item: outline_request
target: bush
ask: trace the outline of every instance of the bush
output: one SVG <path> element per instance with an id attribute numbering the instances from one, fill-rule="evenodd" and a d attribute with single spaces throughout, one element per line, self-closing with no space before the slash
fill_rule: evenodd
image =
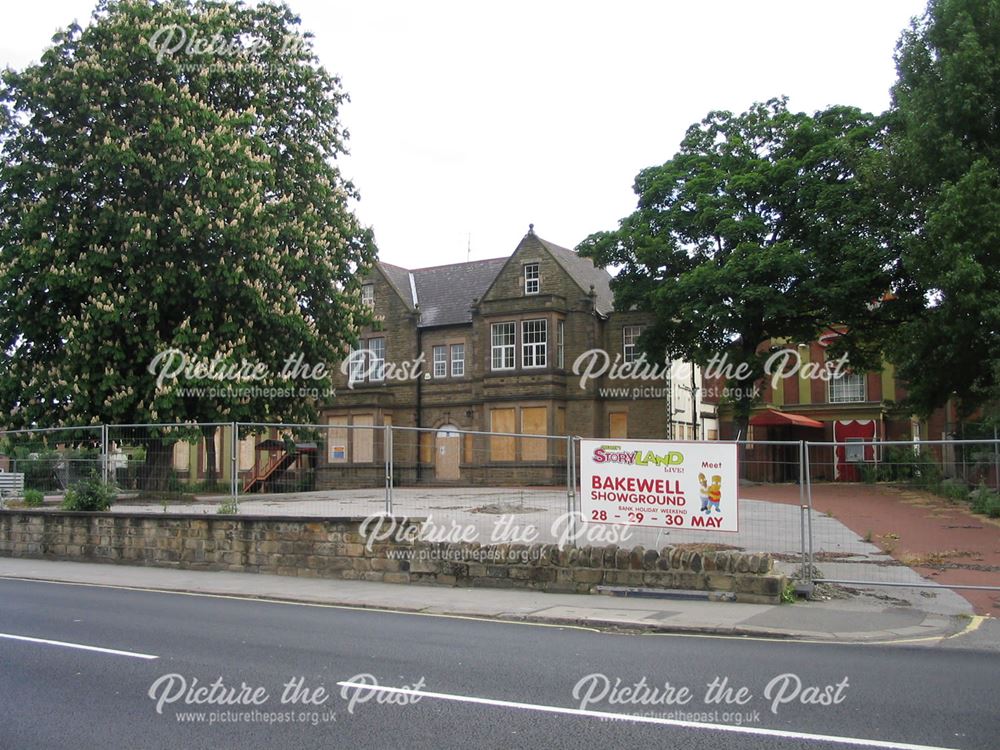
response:
<path id="1" fill-rule="evenodd" d="M 44 502 L 44 496 L 42 492 L 36 489 L 27 489 L 24 493 L 22 503 L 24 507 L 35 508 L 43 506 Z"/>
<path id="2" fill-rule="evenodd" d="M 903 481 L 929 489 L 935 489 L 941 480 L 941 470 L 934 458 L 925 451 L 919 452 L 914 448 L 906 446 L 893 446 L 886 449 L 880 467 L 881 477 L 886 481 Z"/>
<path id="3" fill-rule="evenodd" d="M 882 473 L 879 467 L 873 464 L 866 463 L 861 466 L 861 477 L 863 482 L 867 484 L 874 484 L 882 478 Z"/>
<path id="4" fill-rule="evenodd" d="M 66 510 L 77 511 L 105 511 L 109 509 L 116 496 L 116 491 L 114 486 L 105 483 L 93 472 L 89 478 L 76 483 L 68 489 L 61 507 Z"/>
<path id="5" fill-rule="evenodd" d="M 982 484 L 969 495 L 973 512 L 979 513 L 995 518 L 1000 517 L 1000 494 Z"/>
<path id="6" fill-rule="evenodd" d="M 960 480 L 949 480 L 942 481 L 937 491 L 941 496 L 953 502 L 966 501 L 970 498 L 968 487 L 964 481 Z"/>

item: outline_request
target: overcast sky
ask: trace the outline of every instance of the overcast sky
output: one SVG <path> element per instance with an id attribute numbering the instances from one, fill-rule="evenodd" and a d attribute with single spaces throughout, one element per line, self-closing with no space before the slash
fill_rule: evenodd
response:
<path id="1" fill-rule="evenodd" d="M 885 110 L 894 78 L 893 52 L 901 30 L 925 8 L 926 0 L 720 0 L 640 2 L 379 2 L 375 0 L 288 0 L 315 38 L 315 49 L 326 68 L 340 76 L 352 100 L 343 113 L 352 152 L 341 167 L 361 191 L 359 218 L 374 229 L 382 260 L 413 268 L 466 260 L 470 238 L 472 260 L 509 255 L 531 222 L 543 238 L 572 248 L 593 231 L 611 229 L 636 206 L 631 184 L 639 169 L 666 161 L 675 153 L 686 128 L 714 109 L 744 110 L 753 102 L 787 94 L 791 108 L 809 112 L 834 104 L 854 105 L 873 112 Z M 95 0 L 4 1 L 4 22 L 0 29 L 0 66 L 20 67 L 38 59 L 57 27 L 88 20 Z"/>

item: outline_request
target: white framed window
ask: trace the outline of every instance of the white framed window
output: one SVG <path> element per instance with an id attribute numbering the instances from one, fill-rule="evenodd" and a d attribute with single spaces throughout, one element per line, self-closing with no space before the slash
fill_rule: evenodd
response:
<path id="1" fill-rule="evenodd" d="M 364 284 L 361 288 L 361 299 L 363 304 L 370 308 L 374 308 L 374 284 Z"/>
<path id="2" fill-rule="evenodd" d="M 538 263 L 530 263 L 524 265 L 524 284 L 525 294 L 538 294 L 540 290 L 540 272 Z"/>
<path id="3" fill-rule="evenodd" d="M 635 361 L 639 358 L 640 354 L 637 343 L 642 331 L 642 326 L 633 325 L 623 326 L 623 361 L 627 363 Z"/>
<path id="4" fill-rule="evenodd" d="M 866 377 L 862 374 L 845 372 L 838 377 L 831 379 L 829 383 L 829 403 L 841 403 L 864 402 L 866 398 Z"/>
<path id="5" fill-rule="evenodd" d="M 459 377 L 464 376 L 465 350 L 464 344 L 451 344 L 451 373 L 452 377 Z"/>
<path id="6" fill-rule="evenodd" d="M 364 342 L 362 341 L 357 345 L 352 347 L 349 357 L 350 361 L 349 372 L 349 383 L 353 384 L 363 382 L 365 374 L 366 355 L 364 353 Z"/>
<path id="7" fill-rule="evenodd" d="M 565 342 L 564 321 L 560 319 L 557 323 L 556 343 L 557 347 L 557 361 L 556 366 L 559 368 L 565 368 Z"/>
<path id="8" fill-rule="evenodd" d="M 492 323 L 491 330 L 491 370 L 508 370 L 515 368 L 515 348 L 516 326 L 515 322 Z"/>
<path id="9" fill-rule="evenodd" d="M 438 378 L 442 378 L 447 376 L 447 347 L 443 345 L 433 346 L 432 352 L 433 370 L 433 377 Z"/>
<path id="10" fill-rule="evenodd" d="M 370 381 L 381 381 L 384 379 L 385 363 L 385 338 L 379 338 L 368 339 L 368 357 L 370 358 L 368 372 Z"/>
<path id="11" fill-rule="evenodd" d="M 522 367 L 527 368 L 540 368 L 546 366 L 547 340 L 547 319 L 537 319 L 535 320 L 527 320 L 522 322 Z"/>

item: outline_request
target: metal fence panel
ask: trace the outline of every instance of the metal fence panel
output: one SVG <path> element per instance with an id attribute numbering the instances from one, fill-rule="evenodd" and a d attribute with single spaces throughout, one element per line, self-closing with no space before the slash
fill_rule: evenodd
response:
<path id="1" fill-rule="evenodd" d="M 809 476 L 807 497 L 813 527 L 809 539 L 816 568 L 816 581 L 848 585 L 926 588 L 983 589 L 1000 590 L 1000 528 L 988 516 L 1000 516 L 1000 496 L 997 492 L 997 458 L 1000 446 L 996 440 L 860 441 L 807 443 Z"/>
<path id="2" fill-rule="evenodd" d="M 104 428 L 98 426 L 13 430 L 0 431 L 0 471 L 24 475 L 24 490 L 37 490 L 48 496 L 63 495 L 69 486 L 94 474 L 102 477 L 104 468 L 102 437 Z"/>
<path id="3" fill-rule="evenodd" d="M 571 507 L 567 481 L 571 440 L 567 437 L 516 433 L 491 433 L 445 429 L 392 427 L 392 508 L 397 515 L 427 518 L 427 533 L 445 535 L 440 541 L 454 541 L 459 534 L 483 544 L 521 543 L 555 543 L 565 538 Z"/>

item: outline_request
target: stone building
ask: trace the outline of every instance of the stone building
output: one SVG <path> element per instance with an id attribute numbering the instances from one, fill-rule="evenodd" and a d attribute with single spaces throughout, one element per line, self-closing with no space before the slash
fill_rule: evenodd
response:
<path id="1" fill-rule="evenodd" d="M 702 414 L 687 419 L 694 424 L 678 430 L 674 412 L 693 412 L 688 395 L 675 411 L 666 367 L 647 362 L 636 345 L 647 318 L 636 312 L 614 310 L 610 275 L 573 251 L 540 239 L 531 228 L 510 256 L 413 270 L 379 262 L 364 285 L 363 297 L 373 308 L 377 324 L 361 332 L 361 344 L 342 366 L 336 396 L 323 411 L 329 434 L 327 447 L 320 459 L 319 487 L 380 481 L 386 446 L 384 431 L 370 427 L 421 428 L 392 430 L 395 481 L 555 484 L 566 480 L 566 440 L 490 437 L 469 432 L 620 438 L 714 437 L 714 423 L 698 432 Z"/>

